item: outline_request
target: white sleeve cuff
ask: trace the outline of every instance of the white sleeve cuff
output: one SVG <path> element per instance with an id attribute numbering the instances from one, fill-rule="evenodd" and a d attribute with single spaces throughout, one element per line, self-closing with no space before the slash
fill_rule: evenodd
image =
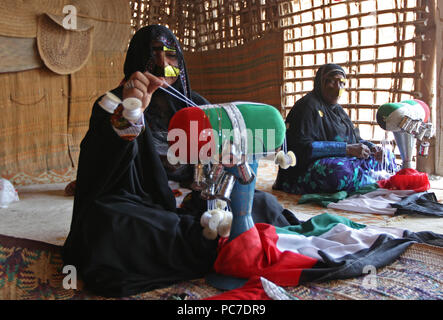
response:
<path id="1" fill-rule="evenodd" d="M 130 127 L 123 129 L 118 129 L 114 127 L 113 128 L 116 133 L 120 136 L 134 136 L 136 137 L 143 131 L 144 127 L 144 118 L 143 113 L 138 120 L 134 122 L 128 120 L 128 121 L 131 125 Z"/>

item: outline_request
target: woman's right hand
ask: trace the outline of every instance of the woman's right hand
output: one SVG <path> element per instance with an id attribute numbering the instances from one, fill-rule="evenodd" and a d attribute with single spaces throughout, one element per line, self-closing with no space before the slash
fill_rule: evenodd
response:
<path id="1" fill-rule="evenodd" d="M 358 144 L 348 144 L 346 147 L 346 156 L 366 159 L 370 156 L 371 152 L 368 146 L 365 145 L 361 143 L 356 143 Z"/>
<path id="2" fill-rule="evenodd" d="M 139 99 L 142 103 L 142 110 L 144 111 L 149 104 L 151 100 L 152 95 L 158 87 L 159 87 L 163 84 L 162 80 L 148 72 L 143 73 L 138 71 L 133 73 L 123 87 L 123 100 L 130 98 L 135 98 Z"/>

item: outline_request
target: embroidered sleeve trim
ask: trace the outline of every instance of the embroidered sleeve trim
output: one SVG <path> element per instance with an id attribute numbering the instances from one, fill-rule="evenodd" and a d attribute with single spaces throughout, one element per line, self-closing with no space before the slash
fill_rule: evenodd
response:
<path id="1" fill-rule="evenodd" d="M 366 145 L 367 146 L 371 149 L 375 146 L 375 144 L 369 141 L 365 140 L 360 140 L 359 142 Z"/>
<path id="2" fill-rule="evenodd" d="M 143 131 L 144 127 L 144 117 L 143 115 L 134 123 L 124 118 L 122 114 L 123 110 L 123 105 L 119 105 L 115 110 L 111 118 L 111 123 L 115 132 L 123 139 L 126 140 L 131 141 L 137 138 L 139 134 Z"/>
<path id="3" fill-rule="evenodd" d="M 335 156 L 343 157 L 346 156 L 346 142 L 326 141 L 316 141 L 312 143 L 312 150 L 311 159 L 312 159 Z"/>

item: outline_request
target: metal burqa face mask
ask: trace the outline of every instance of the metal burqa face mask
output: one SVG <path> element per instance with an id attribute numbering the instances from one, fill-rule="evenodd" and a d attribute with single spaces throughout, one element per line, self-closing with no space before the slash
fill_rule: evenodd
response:
<path id="1" fill-rule="evenodd" d="M 147 69 L 149 71 L 154 75 L 158 77 L 178 77 L 180 74 L 180 69 L 177 67 L 169 65 L 164 66 L 160 66 L 155 62 L 155 58 L 154 58 L 149 61 Z M 169 53 L 174 53 L 177 51 L 174 49 L 166 47 L 168 46 L 163 46 L 161 47 L 153 47 L 153 51 L 163 51 L 166 55 Z"/>

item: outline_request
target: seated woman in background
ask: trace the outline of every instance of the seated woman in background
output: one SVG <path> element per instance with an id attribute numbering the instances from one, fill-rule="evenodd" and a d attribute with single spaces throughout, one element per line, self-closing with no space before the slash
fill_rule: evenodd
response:
<path id="1" fill-rule="evenodd" d="M 119 99 L 136 98 L 142 101 L 143 112 L 137 120 L 128 120 L 123 115 L 123 108 L 117 99 L 112 99 L 107 95 L 100 97 L 93 106 L 88 132 L 82 141 L 76 182 L 72 221 L 69 234 L 62 250 L 64 264 L 75 266 L 87 289 L 98 295 L 117 297 L 126 296 L 170 285 L 175 282 L 201 277 L 211 271 L 216 257 L 218 239 L 208 240 L 203 236 L 200 218 L 206 208 L 193 207 L 191 202 L 186 208 L 177 208 L 175 197 L 167 181 L 187 174 L 167 167 L 162 159 L 167 147 L 166 135 L 169 119 L 177 110 L 186 107 L 185 103 L 165 93 L 160 87 L 172 86 L 199 105 L 208 102 L 191 90 L 181 49 L 177 40 L 170 30 L 162 26 L 156 25 L 142 28 L 135 33 L 129 45 L 124 66 L 125 81 L 110 92 Z M 271 194 L 262 193 L 262 197 L 255 197 L 253 217 L 258 222 L 266 222 L 279 226 L 290 225 L 282 214 L 283 208 Z M 166 70 L 173 71 L 177 74 L 166 74 Z M 201 205 L 202 201 L 194 201 Z"/>
<path id="2" fill-rule="evenodd" d="M 316 193 L 330 193 L 341 191 L 353 192 L 365 185 L 376 182 L 371 174 L 375 170 L 380 170 L 381 162 L 383 155 L 383 149 L 366 140 L 362 140 L 359 133 L 344 110 L 338 103 L 346 82 L 346 72 L 337 64 L 325 64 L 318 69 L 315 77 L 313 90 L 296 102 L 286 118 L 287 131 L 286 135 L 287 149 L 295 153 L 297 160 L 296 166 L 285 169 L 280 168 L 273 189 L 297 194 Z M 394 171 L 396 165 L 392 154 L 388 154 L 388 166 Z"/>

